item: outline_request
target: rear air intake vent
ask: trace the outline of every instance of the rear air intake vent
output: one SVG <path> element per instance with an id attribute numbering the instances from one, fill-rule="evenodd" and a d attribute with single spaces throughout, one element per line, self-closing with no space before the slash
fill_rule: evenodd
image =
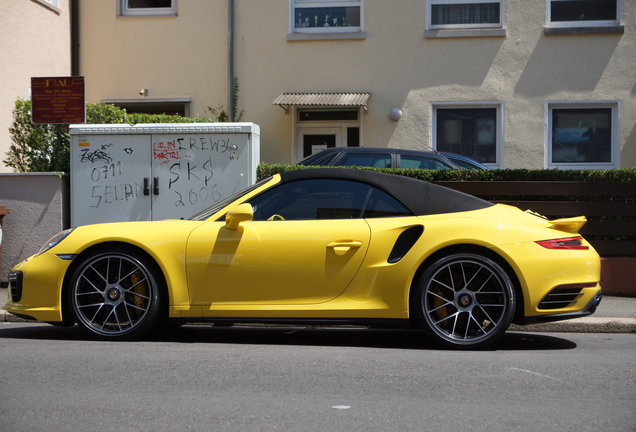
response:
<path id="1" fill-rule="evenodd" d="M 539 309 L 558 309 L 570 306 L 581 295 L 581 291 L 585 286 L 579 284 L 575 285 L 554 287 L 543 299 L 538 306 Z"/>

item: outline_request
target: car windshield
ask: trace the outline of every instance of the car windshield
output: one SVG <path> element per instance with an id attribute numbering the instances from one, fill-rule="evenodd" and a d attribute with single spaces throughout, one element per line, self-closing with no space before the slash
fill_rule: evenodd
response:
<path id="1" fill-rule="evenodd" d="M 208 208 L 196 214 L 190 218 L 190 220 L 199 221 L 205 220 L 222 209 L 224 207 L 228 205 L 242 196 L 254 190 L 272 179 L 272 176 L 265 179 L 236 193 Z"/>

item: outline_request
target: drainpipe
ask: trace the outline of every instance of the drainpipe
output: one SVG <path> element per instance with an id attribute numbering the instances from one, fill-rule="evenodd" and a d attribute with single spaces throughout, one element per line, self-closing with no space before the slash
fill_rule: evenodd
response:
<path id="1" fill-rule="evenodd" d="M 234 103 L 234 41 L 234 0 L 228 0 L 228 63 L 229 99 L 228 104 L 229 118 L 230 122 L 235 122 L 234 114 L 235 110 Z"/>
<path id="2" fill-rule="evenodd" d="M 71 76 L 79 76 L 80 72 L 79 51 L 80 40 L 79 35 L 79 27 L 80 23 L 79 14 L 79 0 L 70 0 L 70 32 L 71 70 Z"/>

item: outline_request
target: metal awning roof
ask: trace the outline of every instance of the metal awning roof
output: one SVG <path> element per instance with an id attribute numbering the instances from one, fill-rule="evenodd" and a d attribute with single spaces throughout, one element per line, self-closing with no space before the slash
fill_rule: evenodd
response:
<path id="1" fill-rule="evenodd" d="M 370 93 L 347 93 L 343 92 L 333 93 L 324 93 L 283 93 L 274 100 L 272 104 L 281 106 L 286 112 L 291 105 L 303 106 L 338 107 L 362 107 L 366 110 Z"/>

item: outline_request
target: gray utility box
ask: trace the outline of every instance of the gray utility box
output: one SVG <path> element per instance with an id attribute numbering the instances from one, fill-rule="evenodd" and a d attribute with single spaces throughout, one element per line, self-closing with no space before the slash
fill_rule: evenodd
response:
<path id="1" fill-rule="evenodd" d="M 71 125 L 70 177 L 71 199 L 71 226 L 118 221 L 155 220 L 189 217 L 255 182 L 257 165 L 260 161 L 260 127 L 252 123 L 189 123 L 185 124 L 90 125 Z"/>

